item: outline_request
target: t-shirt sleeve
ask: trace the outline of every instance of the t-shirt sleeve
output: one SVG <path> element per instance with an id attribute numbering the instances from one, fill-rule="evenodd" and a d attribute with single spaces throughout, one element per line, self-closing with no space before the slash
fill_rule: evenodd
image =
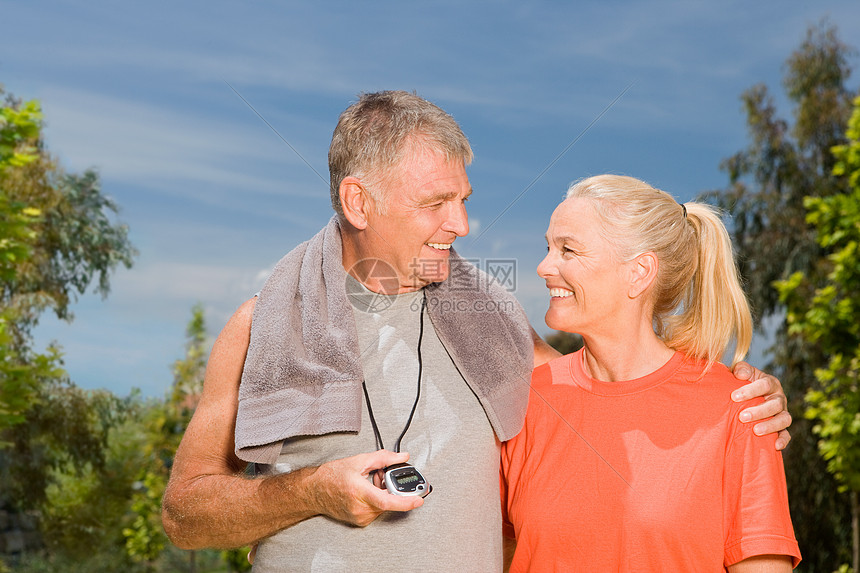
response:
<path id="1" fill-rule="evenodd" d="M 794 534 L 789 511 L 786 482 L 781 452 L 775 449 L 775 435 L 756 436 L 752 430 L 753 424 L 742 424 L 735 419 L 733 435 L 728 447 L 724 475 L 724 486 L 726 540 L 724 563 L 726 567 L 751 557 L 762 555 L 786 555 L 792 557 L 794 568 L 800 562 L 801 556 Z"/>
<path id="2" fill-rule="evenodd" d="M 528 481 L 526 465 L 529 436 L 535 420 L 541 416 L 541 412 L 536 410 L 535 405 L 541 403 L 530 400 L 528 411 L 521 431 L 515 436 L 501 445 L 500 482 L 503 536 L 516 540 L 516 532 L 511 514 L 511 508 L 522 508 L 524 501 L 516 496 L 523 490 L 522 481 Z M 536 368 L 532 374 L 531 389 L 538 388 L 552 380 L 552 371 L 548 363 Z"/>

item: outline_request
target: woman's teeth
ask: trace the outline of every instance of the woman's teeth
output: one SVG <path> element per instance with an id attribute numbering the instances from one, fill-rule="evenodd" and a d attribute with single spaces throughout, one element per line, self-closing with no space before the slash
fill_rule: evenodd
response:
<path id="1" fill-rule="evenodd" d="M 549 293 L 551 297 L 558 297 L 563 298 L 568 297 L 573 295 L 573 292 L 570 290 L 562 288 L 550 288 Z"/>

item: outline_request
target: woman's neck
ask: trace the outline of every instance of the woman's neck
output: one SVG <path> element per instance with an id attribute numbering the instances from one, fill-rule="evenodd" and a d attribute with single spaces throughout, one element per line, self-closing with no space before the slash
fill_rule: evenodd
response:
<path id="1" fill-rule="evenodd" d="M 586 372 L 591 378 L 606 382 L 619 382 L 641 378 L 656 371 L 668 362 L 675 352 L 658 337 L 650 325 L 616 334 L 583 335 L 585 343 L 583 364 Z"/>

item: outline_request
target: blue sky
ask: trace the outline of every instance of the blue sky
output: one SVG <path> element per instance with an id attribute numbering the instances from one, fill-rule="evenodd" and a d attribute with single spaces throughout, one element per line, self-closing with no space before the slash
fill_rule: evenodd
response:
<path id="1" fill-rule="evenodd" d="M 545 251 L 544 233 L 549 216 L 571 180 L 603 172 L 625 173 L 644 179 L 683 200 L 727 184 L 719 161 L 746 146 L 746 128 L 738 96 L 755 83 L 767 83 L 786 118 L 791 116 L 780 87 L 785 58 L 799 45 L 808 26 L 826 17 L 839 28 L 843 41 L 860 47 L 860 1 L 846 1 L 460 2 L 106 2 L 15 2 L 0 0 L 0 84 L 21 98 L 42 100 L 48 146 L 68 170 L 98 169 L 105 193 L 115 198 L 140 254 L 133 269 L 116 272 L 108 300 L 87 294 L 75 304 L 75 322 L 65 325 L 46 316 L 38 332 L 40 345 L 54 338 L 62 345 L 71 378 L 85 388 L 107 388 L 123 396 L 136 386 L 146 395 L 161 396 L 171 384 L 170 365 L 183 354 L 184 332 L 193 304 L 202 302 L 213 338 L 235 308 L 256 291 L 277 259 L 325 224 L 331 214 L 327 186 L 327 147 L 338 115 L 361 92 L 388 89 L 414 90 L 454 115 L 470 138 L 477 157 L 468 172 L 475 192 L 469 204 L 472 234 L 456 244 L 467 258 L 517 260 L 516 293 L 539 332 L 545 333 L 546 288 L 533 271 Z M 295 155 L 226 84 L 232 85 L 302 156 Z M 543 173 L 571 142 L 570 149 Z"/>

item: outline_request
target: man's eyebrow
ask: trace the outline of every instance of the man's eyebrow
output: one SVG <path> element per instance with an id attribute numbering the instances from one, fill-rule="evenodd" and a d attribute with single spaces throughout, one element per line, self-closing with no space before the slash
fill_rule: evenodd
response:
<path id="1" fill-rule="evenodd" d="M 430 204 L 440 201 L 445 201 L 452 200 L 458 197 L 460 193 L 456 191 L 440 191 L 419 201 L 419 204 L 423 205 Z M 470 187 L 467 193 L 465 194 L 464 199 L 468 199 L 474 190 Z"/>

